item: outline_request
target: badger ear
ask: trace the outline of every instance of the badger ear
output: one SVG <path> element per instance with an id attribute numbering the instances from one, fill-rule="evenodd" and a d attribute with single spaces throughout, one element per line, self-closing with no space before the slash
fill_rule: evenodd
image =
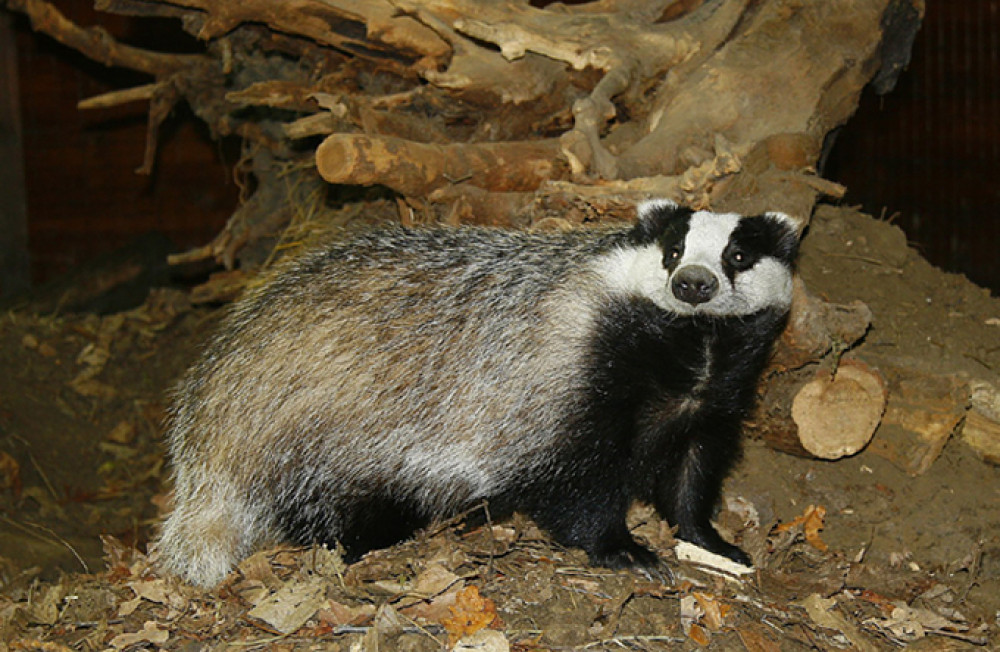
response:
<path id="1" fill-rule="evenodd" d="M 629 235 L 634 244 L 641 245 L 655 242 L 671 222 L 682 217 L 687 217 L 692 213 L 691 209 L 682 207 L 670 199 L 652 199 L 640 203 L 637 207 L 638 221 Z"/>

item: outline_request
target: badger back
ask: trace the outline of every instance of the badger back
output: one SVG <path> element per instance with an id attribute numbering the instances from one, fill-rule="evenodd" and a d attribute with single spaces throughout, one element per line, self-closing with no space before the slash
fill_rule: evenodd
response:
<path id="1" fill-rule="evenodd" d="M 581 408 L 580 369 L 594 312 L 599 309 L 604 284 L 586 264 L 624 237 L 589 233 L 531 234 L 482 229 L 415 229 L 388 228 L 313 251 L 290 264 L 239 304 L 182 385 L 170 437 L 176 465 L 206 464 L 234 483 L 274 495 L 288 495 L 317 484 L 348 494 L 358 487 L 376 486 L 430 515 L 442 514 L 511 484 L 547 461 L 568 417 Z"/>

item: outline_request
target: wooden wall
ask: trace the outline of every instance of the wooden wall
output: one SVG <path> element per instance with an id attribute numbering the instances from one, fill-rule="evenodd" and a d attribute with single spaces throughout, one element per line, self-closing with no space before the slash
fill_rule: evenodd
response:
<path id="1" fill-rule="evenodd" d="M 18 58 L 13 36 L 13 17 L 0 11 L 0 298 L 25 290 L 29 284 L 29 275 L 27 253 L 27 235 L 26 202 L 24 184 L 24 164 L 19 94 Z"/>
<path id="2" fill-rule="evenodd" d="M 965 273 L 970 279 L 1000 294 L 1000 73 L 1000 0 L 929 0 L 923 25 L 915 43 L 912 62 L 893 92 L 881 98 L 867 91 L 855 117 L 846 125 L 836 141 L 824 174 L 849 186 L 847 204 L 862 204 L 867 211 L 877 216 L 883 213 L 904 228 L 911 242 L 938 266 Z"/>
<path id="3" fill-rule="evenodd" d="M 150 82 L 144 75 L 99 65 L 43 36 L 35 35 L 20 15 L 14 22 L 20 62 L 21 102 L 31 275 L 36 285 L 100 254 L 125 245 L 138 235 L 151 231 L 163 231 L 183 249 L 205 243 L 217 232 L 237 204 L 239 195 L 230 170 L 238 154 L 239 143 L 212 143 L 198 121 L 181 109 L 163 126 L 155 173 L 148 177 L 134 173 L 144 159 L 147 102 L 139 102 L 106 110 L 80 111 L 75 106 L 80 100 L 115 89 Z M 64 0 L 54 2 L 69 18 L 83 25 L 99 24 L 127 42 L 142 43 L 161 50 L 188 51 L 198 47 L 173 20 L 135 20 L 94 12 L 91 0 Z"/>

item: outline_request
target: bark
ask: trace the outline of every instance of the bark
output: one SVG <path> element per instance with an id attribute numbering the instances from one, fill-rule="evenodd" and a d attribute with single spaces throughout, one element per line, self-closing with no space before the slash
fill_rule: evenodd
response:
<path id="1" fill-rule="evenodd" d="M 443 145 L 427 144 L 395 138 L 382 138 L 353 134 L 336 134 L 327 138 L 317 149 L 316 160 L 320 175 L 330 183 L 356 185 L 385 185 L 406 196 L 425 196 L 444 186 L 464 181 L 474 186 L 500 192 L 534 190 L 545 180 L 558 175 L 558 165 L 555 155 L 559 144 L 551 141 L 537 141 Z"/>

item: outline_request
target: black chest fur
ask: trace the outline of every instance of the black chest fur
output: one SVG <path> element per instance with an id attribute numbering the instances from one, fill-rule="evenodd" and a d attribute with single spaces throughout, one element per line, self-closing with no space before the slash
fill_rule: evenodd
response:
<path id="1" fill-rule="evenodd" d="M 542 524 L 557 531 L 574 530 L 561 538 L 576 542 L 605 564 L 627 563 L 645 555 L 624 529 L 624 512 L 633 498 L 649 502 L 678 529 L 678 537 L 741 562 L 749 562 L 741 550 L 721 539 L 709 522 L 725 475 L 738 455 L 741 426 L 753 404 L 756 382 L 786 318 L 782 310 L 764 310 L 746 317 L 676 317 L 643 299 L 630 299 L 607 307 L 595 331 L 587 371 L 588 402 L 581 414 L 574 416 L 569 445 L 533 511 Z"/>

